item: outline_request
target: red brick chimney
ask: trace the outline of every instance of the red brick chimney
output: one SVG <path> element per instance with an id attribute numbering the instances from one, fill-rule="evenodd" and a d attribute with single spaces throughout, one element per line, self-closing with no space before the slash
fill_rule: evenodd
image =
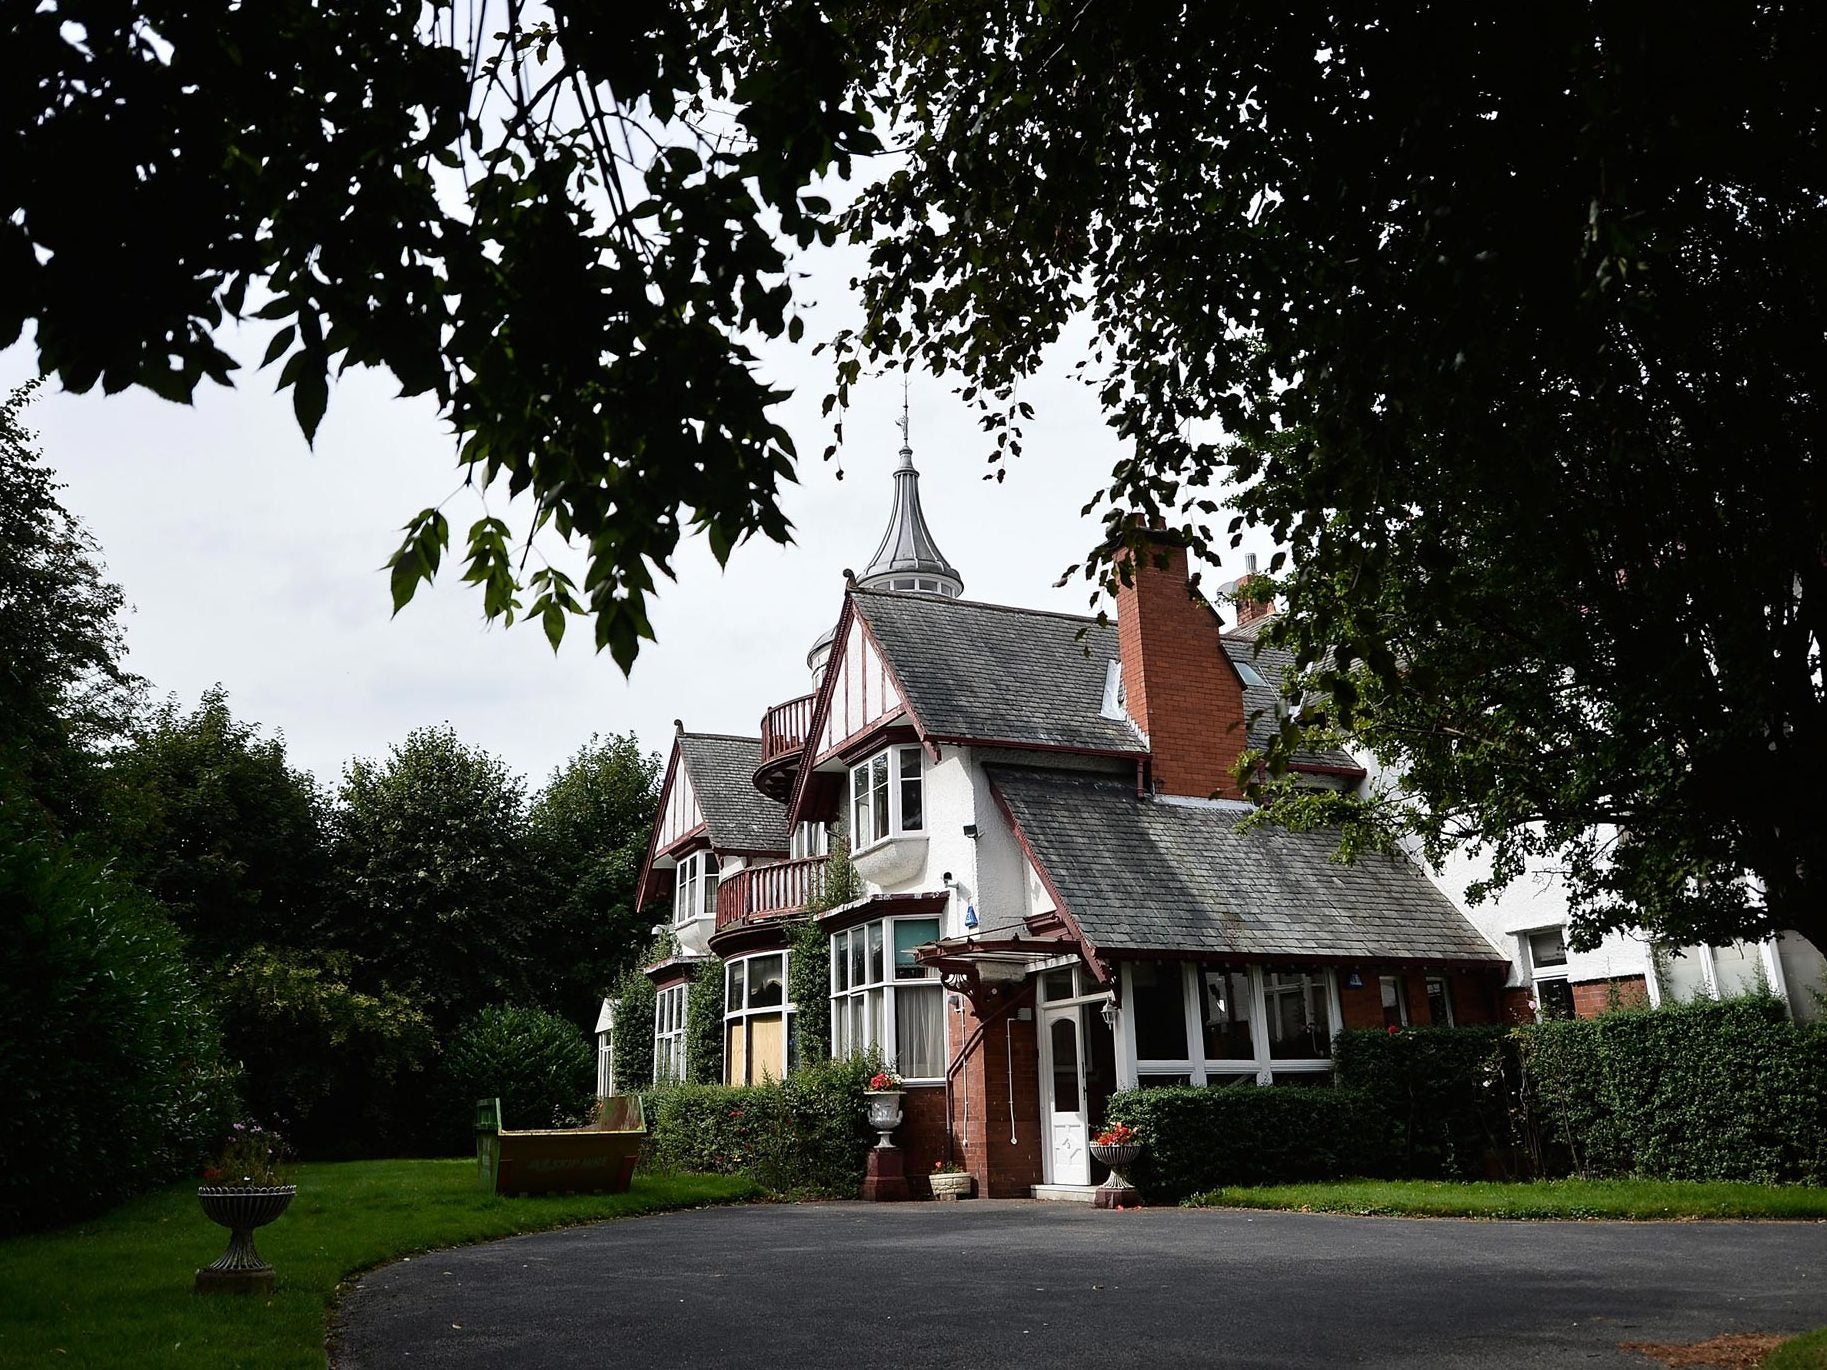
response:
<path id="1" fill-rule="evenodd" d="M 1122 680 L 1128 714 L 1149 738 L 1155 791 L 1178 796 L 1240 798 L 1242 793 L 1230 771 L 1245 748 L 1243 684 L 1221 644 L 1219 615 L 1190 586 L 1186 549 L 1157 541 L 1132 565 L 1131 584 L 1118 584 L 1117 621 Z M 1154 564 L 1164 554 L 1166 566 Z"/>
<path id="2" fill-rule="evenodd" d="M 1257 578 L 1257 559 L 1255 553 L 1246 553 L 1245 558 L 1246 573 L 1226 588 L 1233 595 L 1238 617 L 1237 627 L 1242 628 L 1271 616 L 1275 611 L 1274 601 L 1257 601 L 1247 598 L 1243 593 Z"/>

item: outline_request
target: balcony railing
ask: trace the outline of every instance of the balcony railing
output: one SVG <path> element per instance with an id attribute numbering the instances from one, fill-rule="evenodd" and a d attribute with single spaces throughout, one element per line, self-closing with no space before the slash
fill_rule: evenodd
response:
<path id="1" fill-rule="evenodd" d="M 815 696 L 809 694 L 768 709 L 762 718 L 760 761 L 753 781 L 761 792 L 777 800 L 785 800 L 791 789 L 797 761 L 808 740 Z"/>
<path id="2" fill-rule="evenodd" d="M 750 868 L 724 878 L 718 886 L 716 926 L 718 930 L 745 919 L 795 912 L 803 908 L 816 891 L 823 872 L 824 858 L 815 857 Z"/>
<path id="3" fill-rule="evenodd" d="M 761 760 L 763 765 L 779 757 L 802 750 L 810 727 L 815 695 L 808 694 L 766 710 L 761 723 Z"/>

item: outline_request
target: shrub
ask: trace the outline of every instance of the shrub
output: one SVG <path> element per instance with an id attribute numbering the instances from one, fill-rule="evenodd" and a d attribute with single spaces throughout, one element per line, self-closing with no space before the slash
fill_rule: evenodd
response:
<path id="1" fill-rule="evenodd" d="M 1660 1179 L 1827 1182 L 1827 1025 L 1790 1022 L 1780 1001 L 1766 994 L 1721 1002 L 1707 1001 L 1609 1013 L 1596 1019 L 1543 1023 L 1519 1032 L 1528 1102 L 1549 1137 L 1565 1145 L 1574 1168 L 1587 1175 L 1641 1175 Z"/>
<path id="2" fill-rule="evenodd" d="M 7 920 L 5 956 L 0 966 L 0 1077 L 12 1118 L 0 1135 L 0 1232 L 12 1232 L 87 1216 L 160 1183 L 194 1172 L 235 1114 L 233 1078 L 221 1061 L 217 1027 L 191 979 L 178 933 L 157 903 L 114 878 L 103 866 L 42 835 L 34 821 L 0 792 L 0 906 Z"/>
<path id="3" fill-rule="evenodd" d="M 791 1063 L 796 1070 L 822 1063 L 830 1059 L 831 1021 L 830 981 L 830 939 L 813 917 L 790 925 L 787 931 L 789 954 L 789 978 L 792 1001 L 796 1004 L 796 1060 Z"/>
<path id="4" fill-rule="evenodd" d="M 441 1116 L 449 1119 L 452 1144 L 470 1138 L 476 1100 L 500 1098 L 502 1127 L 523 1130 L 581 1125 L 589 1118 L 594 1104 L 594 1054 L 580 1031 L 567 1019 L 538 1010 L 500 1007 L 482 1009 L 460 1027 L 444 1054 Z"/>
<path id="5" fill-rule="evenodd" d="M 1111 1098 L 1106 1118 L 1137 1128 L 1145 1145 L 1139 1159 L 1126 1174 L 1150 1201 L 1173 1201 L 1224 1186 L 1309 1181 L 1386 1172 L 1397 1148 L 1389 1119 L 1373 1098 L 1357 1090 L 1321 1088 L 1232 1086 L 1157 1088 L 1122 1092 Z"/>
<path id="6" fill-rule="evenodd" d="M 686 994 L 686 1030 L 685 1041 L 687 1078 L 693 1083 L 714 1084 L 723 1082 L 725 970 L 723 961 L 712 956 L 696 964 Z"/>
<path id="7" fill-rule="evenodd" d="M 638 966 L 624 973 L 612 993 L 616 1002 L 611 1045 L 616 1086 L 623 1093 L 639 1092 L 652 1086 L 654 1077 L 654 1025 L 656 994 L 654 985 Z"/>
<path id="8" fill-rule="evenodd" d="M 1493 1027 L 1418 1027 L 1394 1033 L 1378 1029 L 1347 1030 L 1335 1040 L 1334 1059 L 1338 1084 L 1374 1097 L 1389 1117 L 1395 1130 L 1396 1153 L 1392 1162 L 1404 1178 L 1479 1178 L 1485 1173 L 1487 1157 L 1506 1154 L 1512 1145 L 1510 1108 L 1514 1068 L 1505 1076 L 1507 1028 Z"/>
<path id="9" fill-rule="evenodd" d="M 220 995 L 225 1048 L 243 1067 L 242 1097 L 253 1117 L 282 1123 L 301 1156 L 332 1159 L 402 1154 L 437 1140 L 427 1129 L 427 1092 L 437 1048 L 428 1021 L 402 996 L 389 992 L 371 997 L 346 985 L 346 959 L 330 953 L 315 965 L 296 955 L 258 947 L 242 955 L 222 975 Z"/>
<path id="10" fill-rule="evenodd" d="M 876 1136 L 865 1124 L 864 1084 L 875 1063 L 857 1059 L 822 1063 L 793 1073 L 786 1080 L 745 1087 L 693 1084 L 665 1086 L 644 1097 L 649 1130 L 648 1159 L 661 1169 L 747 1175 L 774 1192 L 799 1196 L 854 1197 L 862 1183 L 869 1148 Z"/>

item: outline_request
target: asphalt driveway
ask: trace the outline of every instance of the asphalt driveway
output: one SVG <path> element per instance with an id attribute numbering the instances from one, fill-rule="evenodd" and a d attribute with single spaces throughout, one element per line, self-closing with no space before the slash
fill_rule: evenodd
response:
<path id="1" fill-rule="evenodd" d="M 1696 1341 L 1726 1332 L 1797 1332 L 1827 1323 L 1827 1224 L 1503 1223 L 1159 1209 L 1116 1213 L 1063 1204 L 977 1201 L 954 1204 L 752 1206 L 648 1217 L 513 1239 L 416 1258 L 364 1276 L 343 1306 L 334 1346 L 342 1370 L 403 1367 L 814 1367 L 1152 1370 L 1160 1366 L 1653 1367 L 1618 1343 Z"/>

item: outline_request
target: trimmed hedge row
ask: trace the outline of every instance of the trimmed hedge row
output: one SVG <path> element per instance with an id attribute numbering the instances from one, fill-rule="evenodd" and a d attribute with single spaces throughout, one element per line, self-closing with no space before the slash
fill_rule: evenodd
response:
<path id="1" fill-rule="evenodd" d="M 1663 1179 L 1827 1183 L 1827 1022 L 1797 1023 L 1787 1019 L 1780 999 L 1760 996 L 1613 1012 L 1594 1019 L 1543 1024 L 1517 1033 L 1525 1106 L 1544 1143 L 1565 1149 L 1567 1165 L 1577 1173 L 1600 1176 L 1634 1174 Z"/>
<path id="2" fill-rule="evenodd" d="M 1820 1184 L 1827 1181 L 1827 1023 L 1795 1024 L 1773 996 L 1614 1011 L 1592 1020 L 1558 1021 L 1516 1028 L 1482 1027 L 1344 1031 L 1335 1042 L 1336 1088 L 1222 1087 L 1131 1091 L 1112 1098 L 1108 1117 L 1138 1127 L 1148 1144 L 1131 1176 L 1146 1196 L 1161 1202 L 1229 1185 L 1288 1183 L 1358 1176 L 1415 1179 L 1543 1175 Z"/>
<path id="3" fill-rule="evenodd" d="M 646 1161 L 661 1170 L 748 1175 L 767 1189 L 789 1196 L 854 1197 L 862 1185 L 868 1150 L 876 1136 L 865 1124 L 864 1085 L 876 1065 L 859 1059 L 821 1063 L 793 1073 L 785 1080 L 744 1087 L 684 1083 L 656 1088 L 643 1096 L 649 1134 Z"/>
<path id="4" fill-rule="evenodd" d="M 1223 1186 L 1303 1181 L 1383 1172 L 1396 1148 L 1388 1115 L 1376 1099 L 1364 1092 L 1339 1088 L 1234 1086 L 1153 1088 L 1119 1093 L 1111 1099 L 1106 1117 L 1138 1129 L 1147 1144 L 1127 1175 L 1151 1201 L 1174 1201 Z"/>
<path id="5" fill-rule="evenodd" d="M 1497 1160 L 1499 1170 L 1512 1171 L 1517 1167 L 1500 1163 L 1513 1155 L 1515 1145 L 1513 1108 L 1517 1075 L 1510 1029 L 1498 1026 L 1419 1027 L 1392 1034 L 1384 1030 L 1354 1030 L 1341 1033 L 1333 1044 L 1337 1083 L 1375 1098 L 1389 1119 L 1393 1151 L 1386 1161 L 1389 1173 L 1405 1178 L 1473 1179 L 1486 1177 Z"/>

